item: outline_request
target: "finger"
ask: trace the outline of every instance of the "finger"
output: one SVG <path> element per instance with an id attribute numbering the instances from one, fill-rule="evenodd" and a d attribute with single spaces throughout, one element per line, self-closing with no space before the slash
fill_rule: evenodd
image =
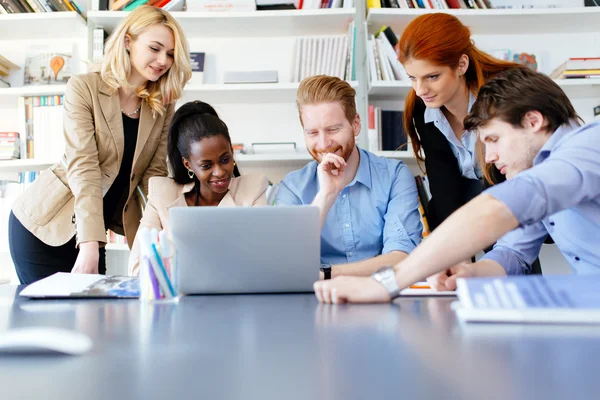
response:
<path id="1" fill-rule="evenodd" d="M 467 277 L 468 273 L 463 269 L 459 269 L 449 277 L 446 281 L 446 290 L 456 290 L 457 286 L 456 280 L 459 278 Z"/>
<path id="2" fill-rule="evenodd" d="M 322 294 L 324 302 L 329 304 L 332 302 L 331 299 L 331 287 L 330 289 L 329 285 L 323 285 L 323 292 Z"/>
<path id="3" fill-rule="evenodd" d="M 316 296 L 319 302 L 323 302 L 321 291 L 321 282 L 316 282 L 313 284 L 313 288 Z"/>

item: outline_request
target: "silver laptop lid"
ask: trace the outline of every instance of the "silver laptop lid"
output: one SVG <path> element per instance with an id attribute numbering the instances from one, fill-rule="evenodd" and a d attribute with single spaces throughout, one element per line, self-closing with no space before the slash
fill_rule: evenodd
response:
<path id="1" fill-rule="evenodd" d="M 187 294 L 294 292 L 311 292 L 313 283 L 319 278 L 320 254 L 320 229 L 318 208 L 311 206 L 266 206 L 262 207 L 179 207 L 170 209 L 170 218 L 172 238 L 176 249 L 176 279 L 179 292 Z"/>

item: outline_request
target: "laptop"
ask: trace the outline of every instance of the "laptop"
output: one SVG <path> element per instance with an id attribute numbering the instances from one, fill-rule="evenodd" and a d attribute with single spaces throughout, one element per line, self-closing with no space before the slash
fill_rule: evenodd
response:
<path id="1" fill-rule="evenodd" d="M 266 206 L 262 207 L 179 207 L 170 209 L 171 238 L 176 249 L 176 279 L 179 293 L 186 294 L 278 293 L 293 292 L 313 292 L 313 282 L 319 279 L 320 255 L 320 225 L 318 208 L 311 206 Z"/>

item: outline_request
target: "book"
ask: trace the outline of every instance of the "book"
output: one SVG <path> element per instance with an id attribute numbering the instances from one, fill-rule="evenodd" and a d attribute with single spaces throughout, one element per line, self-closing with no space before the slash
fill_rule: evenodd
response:
<path id="1" fill-rule="evenodd" d="M 59 272 L 31 284 L 20 292 L 20 296 L 31 298 L 138 298 L 140 294 L 139 283 L 138 277 L 124 276 L 108 276 L 96 274 L 79 274 L 63 273 Z"/>
<path id="2" fill-rule="evenodd" d="M 205 56 L 205 52 L 190 52 L 190 58 L 192 69 L 192 76 L 188 84 L 204 84 L 204 74 Z"/>
<path id="3" fill-rule="evenodd" d="M 600 292 L 597 288 L 600 284 L 600 275 L 558 275 L 552 276 L 531 275 L 527 276 L 492 277 L 480 278 L 457 278 L 457 292 L 459 303 L 455 309 L 457 316 L 461 321 L 470 322 L 550 323 L 600 324 Z"/>

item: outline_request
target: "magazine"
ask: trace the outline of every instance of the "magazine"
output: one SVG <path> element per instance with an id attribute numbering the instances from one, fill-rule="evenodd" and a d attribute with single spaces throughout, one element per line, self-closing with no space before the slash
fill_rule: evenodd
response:
<path id="1" fill-rule="evenodd" d="M 48 277 L 30 284 L 20 292 L 20 296 L 32 298 L 138 298 L 140 293 L 138 277 L 124 276 L 112 276 L 85 274 L 57 273 Z"/>

